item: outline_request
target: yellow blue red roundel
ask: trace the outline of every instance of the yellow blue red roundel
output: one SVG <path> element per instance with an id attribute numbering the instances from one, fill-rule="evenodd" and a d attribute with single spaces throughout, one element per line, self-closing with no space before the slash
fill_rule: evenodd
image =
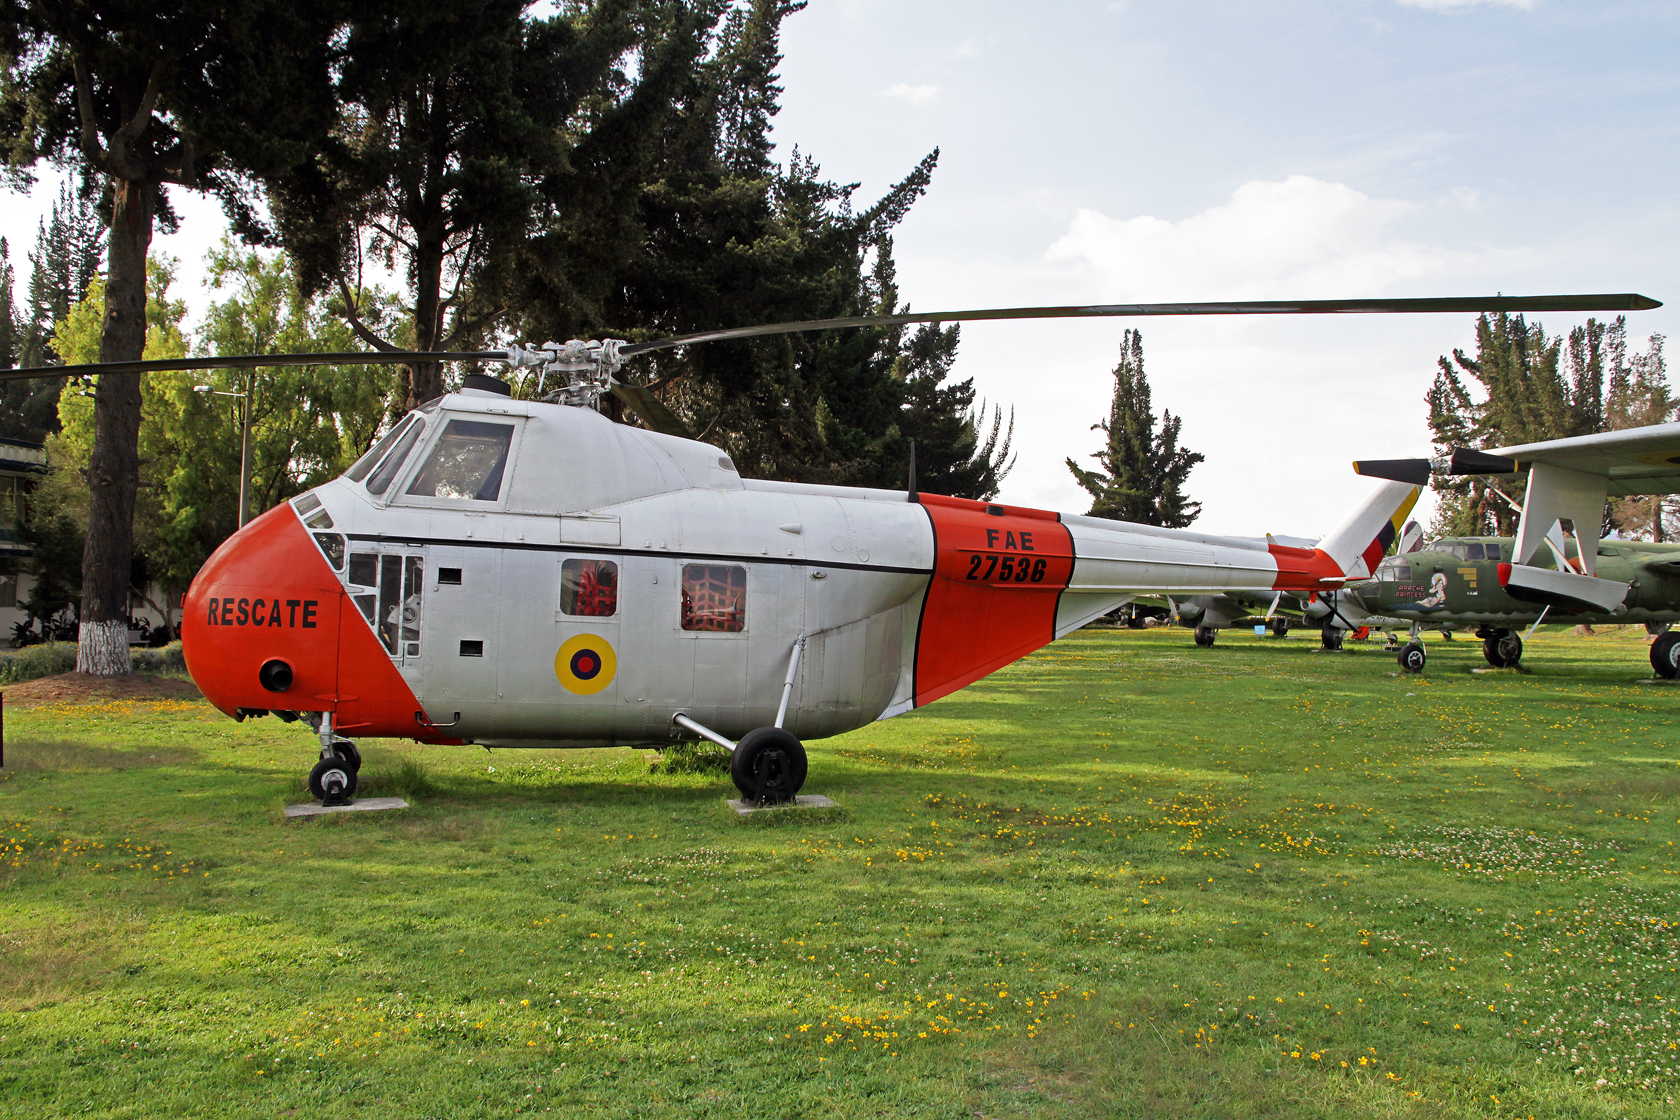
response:
<path id="1" fill-rule="evenodd" d="M 578 634 L 569 639 L 560 647 L 555 660 L 555 672 L 560 683 L 574 694 L 589 695 L 601 691 L 612 681 L 616 673 L 616 655 L 610 644 L 598 635 Z"/>

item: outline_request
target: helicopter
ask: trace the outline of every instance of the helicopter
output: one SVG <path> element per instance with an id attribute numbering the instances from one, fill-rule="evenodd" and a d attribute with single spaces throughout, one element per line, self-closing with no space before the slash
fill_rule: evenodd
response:
<path id="1" fill-rule="evenodd" d="M 915 322 L 1106 316 L 1641 309 L 1659 304 L 1639 295 L 1078 306 L 897 314 L 734 328 L 642 342 L 576 340 L 505 351 L 244 356 L 54 367 L 0 375 L 138 374 L 156 370 L 427 361 L 495 362 L 540 371 L 536 399 L 515 399 L 507 382 L 480 372 L 402 418 L 341 476 L 259 515 L 223 543 L 198 571 L 184 599 L 181 632 L 188 671 L 211 704 L 236 720 L 271 713 L 309 724 L 320 743 L 307 788 L 326 805 L 351 799 L 362 759 L 350 735 L 491 748 L 654 746 L 706 738 L 730 751 L 732 780 L 746 801 L 773 805 L 795 799 L 809 768 L 803 740 L 831 736 L 935 702 L 1142 595 L 1261 588 L 1310 594 L 1369 577 L 1418 484 L 1386 479 L 1313 549 L 923 493 L 912 475 L 903 491 L 745 479 L 721 448 L 676 434 L 681 425 L 650 392 L 617 375 L 634 354 L 728 338 Z M 646 426 L 613 422 L 596 405 L 611 393 Z"/>

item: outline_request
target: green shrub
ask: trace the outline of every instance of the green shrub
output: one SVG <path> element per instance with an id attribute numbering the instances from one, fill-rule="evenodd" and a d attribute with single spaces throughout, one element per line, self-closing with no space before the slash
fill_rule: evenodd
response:
<path id="1" fill-rule="evenodd" d="M 15 651 L 7 651 L 0 655 L 0 683 L 17 683 L 73 671 L 76 663 L 77 645 L 72 642 L 54 642 L 34 645 Z"/>
<path id="2" fill-rule="evenodd" d="M 135 672 L 153 673 L 184 674 L 187 672 L 180 641 L 176 641 L 160 648 L 134 648 L 131 652 L 132 666 Z"/>

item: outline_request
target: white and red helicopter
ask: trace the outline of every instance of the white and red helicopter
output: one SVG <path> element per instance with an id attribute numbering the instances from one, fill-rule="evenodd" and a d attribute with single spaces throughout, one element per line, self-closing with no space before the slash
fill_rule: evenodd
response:
<path id="1" fill-rule="evenodd" d="M 465 354 L 270 355 L 8 371 L 6 377 L 204 368 L 450 360 L 501 361 L 559 379 L 539 400 L 514 399 L 505 381 L 469 373 L 462 388 L 411 411 L 342 476 L 260 515 L 226 541 L 197 574 L 185 599 L 182 636 L 188 670 L 207 698 L 228 716 L 302 716 L 319 733 L 320 751 L 308 788 L 326 803 L 353 795 L 361 756 L 348 735 L 502 747 L 648 746 L 704 737 L 732 750 L 732 778 L 748 801 L 789 801 L 807 775 L 803 740 L 831 736 L 929 704 L 1019 659 L 1144 593 L 1229 590 L 1326 591 L 1368 576 L 1418 492 L 1414 482 L 1383 481 L 1343 525 L 1310 549 L 920 493 L 747 480 L 717 446 L 656 431 L 667 412 L 647 393 L 613 376 L 634 353 L 725 338 L 891 323 L 1092 316 L 1644 309 L 1659 305 L 1641 296 L 1620 295 L 1098 306 L 909 314 L 750 327 L 641 343 L 581 342 Z M 616 424 L 594 406 L 610 391 L 651 426 Z"/>

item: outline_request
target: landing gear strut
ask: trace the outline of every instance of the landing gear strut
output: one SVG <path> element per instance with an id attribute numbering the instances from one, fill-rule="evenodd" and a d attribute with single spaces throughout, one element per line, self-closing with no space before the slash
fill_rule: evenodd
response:
<path id="1" fill-rule="evenodd" d="M 320 725 L 321 757 L 312 769 L 308 781 L 308 787 L 312 796 L 319 800 L 324 807 L 349 803 L 357 787 L 359 769 L 362 762 L 360 753 L 354 742 L 335 736 L 332 727 L 332 713 L 322 713 Z"/>

